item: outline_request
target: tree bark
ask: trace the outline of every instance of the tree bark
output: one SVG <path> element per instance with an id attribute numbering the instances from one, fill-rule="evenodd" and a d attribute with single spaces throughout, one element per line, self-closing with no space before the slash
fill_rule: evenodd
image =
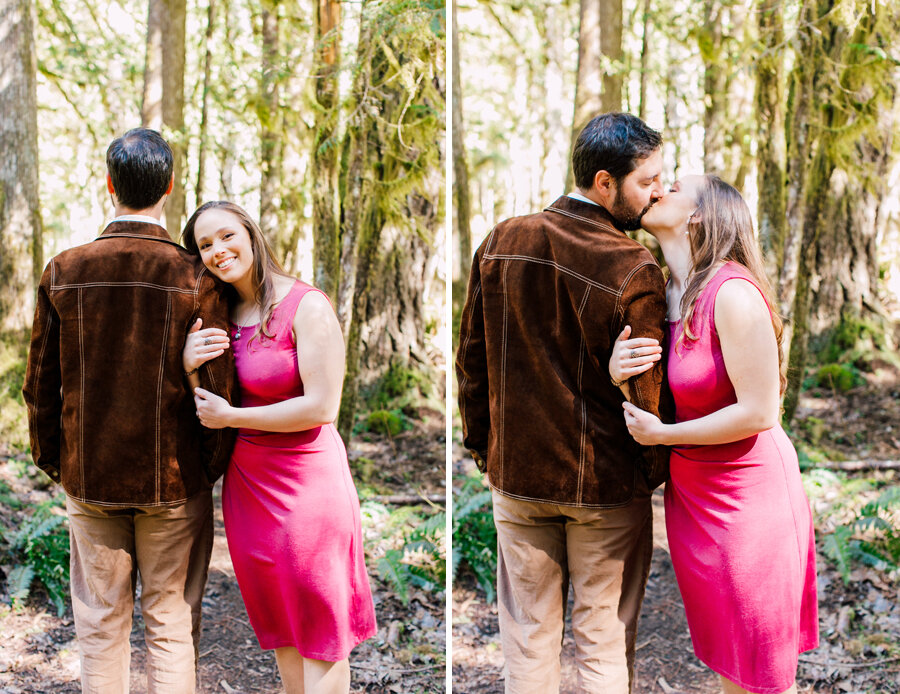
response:
<path id="1" fill-rule="evenodd" d="M 316 0 L 316 16 L 317 58 L 314 73 L 316 118 L 311 172 L 313 211 L 314 265 L 315 285 L 332 298 L 336 298 L 340 277 L 340 265 L 339 217 L 340 203 L 338 184 L 340 149 L 338 134 L 339 93 L 338 70 L 340 59 L 340 28 L 341 6 L 339 0 Z"/>
<path id="2" fill-rule="evenodd" d="M 30 325 L 34 308 L 34 292 L 43 268 L 42 245 L 42 226 L 39 203 L 38 148 L 33 8 L 30 0 L 11 0 L 0 5 L 0 26 L 4 27 L 4 37 L 0 45 L 0 74 L 4 75 L 0 89 L 0 331 L 20 331 Z"/>
<path id="3" fill-rule="evenodd" d="M 803 247 L 798 268 L 788 386 L 785 402 L 785 418 L 793 417 L 812 339 L 824 344 L 842 324 L 850 340 L 858 340 L 860 322 L 879 314 L 877 253 L 877 222 L 880 204 L 887 191 L 886 179 L 893 162 L 893 137 L 897 100 L 897 66 L 886 57 L 897 36 L 897 10 L 878 4 L 864 3 L 854 25 L 840 24 L 847 19 L 834 13 L 829 0 L 820 0 L 815 8 L 822 43 L 818 50 L 823 69 L 815 72 L 813 95 L 815 111 L 824 115 L 815 137 L 815 152 L 805 195 Z"/>
<path id="4" fill-rule="evenodd" d="M 784 86 L 784 60 L 782 47 L 784 40 L 782 0 L 762 0 L 758 9 L 758 27 L 761 52 L 756 65 L 756 110 L 758 127 L 757 178 L 758 202 L 757 212 L 759 239 L 769 277 L 774 287 L 783 261 L 783 251 L 788 229 L 786 215 L 786 160 Z"/>
<path id="5" fill-rule="evenodd" d="M 262 53 L 260 106 L 257 110 L 260 123 L 261 167 L 260 198 L 260 229 L 272 245 L 279 259 L 283 261 L 289 249 L 283 239 L 281 219 L 281 152 L 283 137 L 279 87 L 280 82 L 279 69 L 280 62 L 279 31 L 279 0 L 264 0 L 262 7 Z"/>
<path id="6" fill-rule="evenodd" d="M 186 149 L 184 119 L 184 87 L 186 7 L 185 0 L 149 0 L 146 61 L 142 108 L 142 126 L 160 131 L 168 142 L 173 152 L 174 164 L 174 185 L 165 207 L 166 227 L 173 236 L 180 234 L 185 209 L 184 162 Z"/>
<path id="7" fill-rule="evenodd" d="M 471 213 L 468 168 L 464 140 L 464 126 L 462 104 L 462 94 L 460 70 L 458 30 L 456 16 L 456 4 L 455 0 L 452 3 L 452 51 L 453 55 L 452 76 L 452 120 L 453 164 L 453 192 L 455 203 L 453 211 L 456 235 L 458 239 L 459 257 L 457 282 L 463 283 L 467 282 L 473 252 L 471 239 L 470 224 Z"/>
<path id="8" fill-rule="evenodd" d="M 578 136 L 589 120 L 602 111 L 603 72 L 597 47 L 601 45 L 600 6 L 602 0 L 580 0 L 579 13 L 578 59 L 576 80 L 574 112 L 565 185 L 565 191 L 574 190 L 574 177 L 571 161 L 571 154 Z"/>
<path id="9" fill-rule="evenodd" d="M 196 191 L 196 206 L 202 205 L 205 200 L 205 185 L 208 133 L 208 118 L 209 112 L 208 108 L 211 85 L 212 41 L 215 23 L 216 0 L 209 0 L 207 11 L 207 20 L 203 79 L 201 103 L 201 115 L 199 129 L 199 143 L 197 159 L 198 165 Z"/>

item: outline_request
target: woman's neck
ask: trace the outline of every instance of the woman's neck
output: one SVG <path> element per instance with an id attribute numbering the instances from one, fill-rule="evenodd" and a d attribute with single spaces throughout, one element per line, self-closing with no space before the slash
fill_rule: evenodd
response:
<path id="1" fill-rule="evenodd" d="M 683 232 L 675 232 L 670 234 L 660 234 L 656 237 L 670 273 L 670 278 L 676 289 L 682 290 L 688 275 L 693 265 L 689 236 Z"/>

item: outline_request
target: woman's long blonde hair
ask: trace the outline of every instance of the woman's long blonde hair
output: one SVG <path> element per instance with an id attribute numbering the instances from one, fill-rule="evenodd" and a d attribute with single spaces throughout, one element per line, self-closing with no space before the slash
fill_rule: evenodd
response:
<path id="1" fill-rule="evenodd" d="M 253 254 L 252 281 L 255 288 L 255 298 L 260 314 L 260 323 L 250 341 L 262 335 L 269 338 L 273 337 L 268 331 L 268 327 L 276 301 L 273 277 L 277 275 L 290 277 L 277 260 L 258 225 L 243 208 L 233 203 L 225 201 L 211 201 L 202 205 L 195 211 L 186 224 L 182 237 L 184 245 L 191 253 L 201 255 L 194 236 L 196 222 L 202 213 L 210 209 L 221 209 L 237 216 L 249 235 Z M 229 286 L 232 300 L 236 300 L 236 291 Z"/>
<path id="2" fill-rule="evenodd" d="M 693 333 L 693 317 L 697 299 L 709 280 L 724 261 L 736 262 L 745 267 L 761 289 L 768 303 L 778 348 L 780 392 L 784 392 L 786 386 L 783 349 L 783 323 L 775 309 L 772 290 L 765 273 L 761 252 L 754 235 L 750 211 L 739 191 L 715 175 L 705 174 L 698 192 L 697 209 L 688 221 L 688 227 L 693 265 L 688 275 L 685 290 L 680 303 L 682 322 L 682 337 L 694 342 L 699 337 Z"/>

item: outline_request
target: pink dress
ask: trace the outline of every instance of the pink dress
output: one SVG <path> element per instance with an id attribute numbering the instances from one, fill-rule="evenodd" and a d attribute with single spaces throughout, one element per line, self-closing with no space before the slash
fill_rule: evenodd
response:
<path id="1" fill-rule="evenodd" d="M 335 662 L 346 658 L 353 647 L 376 632 L 374 608 L 364 561 L 359 502 L 349 469 L 344 445 L 333 424 L 304 431 L 279 433 L 240 428 L 235 448 L 225 476 L 222 501 L 227 540 L 239 587 L 253 628 L 262 648 L 296 647 L 302 657 Z M 291 324 L 302 297 L 315 288 L 298 281 L 274 310 L 269 330 L 274 339 L 259 336 L 249 343 L 257 326 L 243 328 L 239 339 L 232 338 L 243 407 L 267 405 L 303 394 Z"/>
<path id="2" fill-rule="evenodd" d="M 684 603 L 695 654 L 713 670 L 751 692 L 770 694 L 785 691 L 795 680 L 799 653 L 818 646 L 818 633 L 814 533 L 811 512 L 802 484 L 796 452 L 780 425 L 749 438 L 729 444 L 673 447 L 670 462 L 671 478 L 665 488 L 665 515 L 671 558 Z M 679 422 L 699 418 L 736 402 L 736 396 L 727 374 L 713 317 L 716 294 L 724 282 L 737 278 L 757 286 L 745 268 L 729 262 L 714 275 L 697 300 L 692 331 L 700 339 L 677 344 L 682 324 L 671 322 L 667 373 Z"/>

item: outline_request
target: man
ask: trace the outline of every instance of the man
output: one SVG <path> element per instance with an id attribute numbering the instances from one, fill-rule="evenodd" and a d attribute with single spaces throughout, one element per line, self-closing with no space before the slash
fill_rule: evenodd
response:
<path id="1" fill-rule="evenodd" d="M 213 542 L 212 485 L 226 466 L 235 437 L 232 430 L 202 430 L 182 368 L 182 350 L 186 336 L 199 316 L 206 327 L 227 327 L 227 309 L 222 287 L 195 257 L 173 241 L 159 220 L 174 182 L 172 151 L 159 134 L 152 130 L 134 129 L 112 142 L 107 153 L 107 184 L 117 216 L 95 241 L 60 253 L 48 263 L 39 286 L 24 392 L 28 409 L 32 452 L 35 463 L 66 490 L 71 542 L 71 589 L 76 630 L 81 653 L 83 691 L 93 694 L 121 694 L 129 689 L 130 636 L 136 576 L 140 575 L 150 693 L 177 694 L 195 692 L 200 609 Z M 232 354 L 201 368 L 203 386 L 230 398 L 235 382 Z"/>
<path id="2" fill-rule="evenodd" d="M 629 324 L 633 335 L 662 340 L 666 310 L 662 272 L 650 253 L 623 232 L 639 228 L 641 217 L 662 194 L 660 136 L 639 119 L 628 114 L 612 113 L 595 117 L 579 135 L 572 155 L 577 192 L 560 198 L 542 213 L 507 220 L 498 225 L 478 249 L 472 266 L 456 364 L 465 444 L 489 478 L 498 537 L 498 608 L 507 692 L 558 692 L 560 677 L 560 652 L 569 580 L 576 599 L 572 616 L 580 691 L 614 694 L 630 691 L 636 627 L 652 550 L 650 491 L 666 477 L 668 452 L 640 448 L 628 434 L 623 415 L 623 391 L 609 380 L 608 363 L 616 336 Z M 663 374 L 660 364 L 623 384 L 638 407 L 658 414 Z"/>

